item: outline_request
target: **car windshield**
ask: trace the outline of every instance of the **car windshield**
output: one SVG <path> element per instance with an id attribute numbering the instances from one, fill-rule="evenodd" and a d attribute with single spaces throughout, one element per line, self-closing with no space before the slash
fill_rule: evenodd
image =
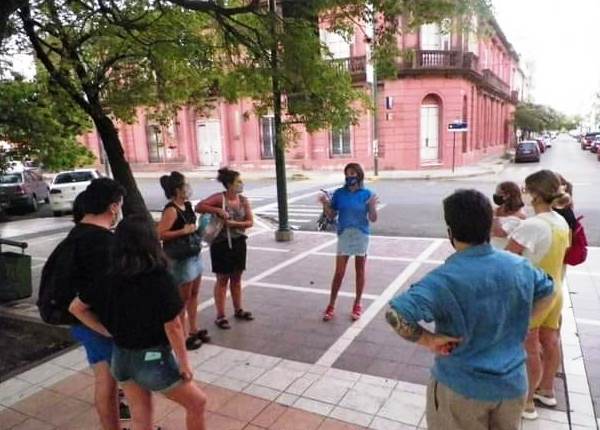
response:
<path id="1" fill-rule="evenodd" d="M 16 184 L 22 182 L 22 174 L 20 173 L 13 173 L 11 174 L 7 174 L 0 176 L 0 183 L 3 184 Z"/>
<path id="2" fill-rule="evenodd" d="M 68 173 L 63 173 L 58 175 L 55 179 L 54 183 L 57 184 L 73 183 L 80 182 L 85 182 L 93 180 L 93 174 L 90 172 L 70 172 Z"/>

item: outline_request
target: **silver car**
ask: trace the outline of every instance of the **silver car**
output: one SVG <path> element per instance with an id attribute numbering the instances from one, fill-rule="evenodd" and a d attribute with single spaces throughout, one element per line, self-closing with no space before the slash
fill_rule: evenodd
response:
<path id="1" fill-rule="evenodd" d="M 9 171 L 0 175 L 0 208 L 5 209 L 10 209 L 15 208 L 26 209 L 33 212 L 37 211 L 41 202 L 49 203 L 49 187 L 38 172 L 31 170 L 24 170 L 22 171 Z"/>

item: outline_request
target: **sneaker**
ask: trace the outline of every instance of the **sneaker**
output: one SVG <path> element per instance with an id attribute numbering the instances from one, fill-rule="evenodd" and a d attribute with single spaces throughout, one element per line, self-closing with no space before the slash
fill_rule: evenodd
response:
<path id="1" fill-rule="evenodd" d="M 523 410 L 521 415 L 523 419 L 528 420 L 534 420 L 538 419 L 538 414 L 536 409 L 535 406 L 526 406 Z"/>
<path id="2" fill-rule="evenodd" d="M 334 316 L 334 307 L 330 305 L 329 304 L 325 311 L 323 317 L 323 321 L 330 321 Z"/>
<path id="3" fill-rule="evenodd" d="M 351 316 L 352 320 L 355 321 L 359 320 L 361 316 L 362 312 L 362 308 L 360 304 L 355 304 L 352 311 Z"/>
<path id="4" fill-rule="evenodd" d="M 556 407 L 557 405 L 557 401 L 553 394 L 549 395 L 545 394 L 541 392 L 535 392 L 533 398 L 538 401 L 545 406 L 550 407 Z"/>

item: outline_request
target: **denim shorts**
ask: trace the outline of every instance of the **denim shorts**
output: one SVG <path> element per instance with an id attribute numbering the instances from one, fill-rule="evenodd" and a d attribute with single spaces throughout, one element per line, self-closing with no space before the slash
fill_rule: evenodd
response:
<path id="1" fill-rule="evenodd" d="M 115 379 L 120 383 L 129 382 L 133 382 L 150 391 L 166 392 L 183 382 L 179 371 L 179 367 L 169 346 L 159 346 L 146 349 L 136 350 L 121 348 L 115 345 L 112 358 L 111 371 Z"/>
<path id="2" fill-rule="evenodd" d="M 101 335 L 98 333 L 83 325 L 74 325 L 70 327 L 70 332 L 73 339 L 81 343 L 85 350 L 90 366 L 104 361 L 110 364 L 114 345 L 112 339 Z"/>
<path id="3" fill-rule="evenodd" d="M 203 270 L 203 264 L 201 255 L 197 255 L 183 260 L 177 260 L 173 261 L 170 270 L 177 286 L 187 283 L 192 281 L 202 274 Z"/>
<path id="4" fill-rule="evenodd" d="M 338 235 L 337 250 L 337 255 L 350 256 L 366 256 L 368 251 L 369 241 L 369 235 L 356 228 L 346 228 Z"/>

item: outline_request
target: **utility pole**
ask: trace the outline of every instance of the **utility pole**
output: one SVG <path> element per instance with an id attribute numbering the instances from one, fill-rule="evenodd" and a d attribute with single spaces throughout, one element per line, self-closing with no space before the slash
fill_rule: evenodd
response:
<path id="1" fill-rule="evenodd" d="M 372 9 L 372 23 L 367 28 L 367 37 L 370 43 L 366 46 L 370 46 L 369 53 L 367 60 L 367 81 L 371 83 L 373 105 L 372 120 L 372 146 L 373 158 L 374 176 L 378 176 L 379 167 L 378 164 L 379 153 L 378 130 L 378 100 L 377 102 L 378 95 L 376 63 L 373 60 L 376 17 L 374 9 Z"/>
<path id="2" fill-rule="evenodd" d="M 275 18 L 277 14 L 276 5 L 276 0 L 269 0 L 269 8 L 272 15 L 271 26 L 272 43 L 271 52 L 271 65 L 274 121 L 275 135 L 274 150 L 276 174 L 278 213 L 278 229 L 275 233 L 275 241 L 291 241 L 293 238 L 293 233 L 289 226 L 288 217 L 287 192 L 284 145 L 282 137 L 281 102 L 281 91 L 279 77 L 279 65 L 277 27 L 277 23 Z"/>

